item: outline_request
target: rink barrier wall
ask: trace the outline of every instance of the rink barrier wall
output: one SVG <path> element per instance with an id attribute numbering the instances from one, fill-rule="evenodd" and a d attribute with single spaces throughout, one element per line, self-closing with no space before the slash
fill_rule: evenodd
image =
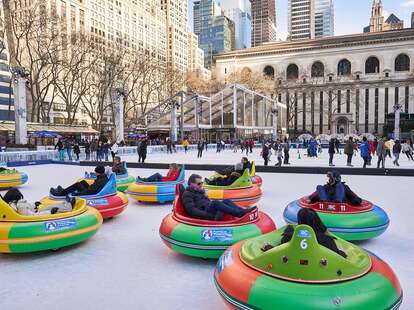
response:
<path id="1" fill-rule="evenodd" d="M 344 175 L 354 175 L 377 176 L 399 176 L 414 177 L 414 169 L 396 169 L 356 168 L 334 167 L 336 168 L 328 167 L 303 167 L 291 166 L 287 167 L 261 166 L 256 165 L 256 172 L 273 173 L 307 174 L 325 174 L 329 171 L 335 170 Z M 188 170 L 211 171 L 222 170 L 231 165 L 220 165 L 198 164 L 187 164 L 185 165 L 187 172 Z M 166 163 L 145 163 L 127 162 L 128 168 L 159 169 L 164 169 L 168 170 L 170 164 Z M 111 165 L 113 162 L 107 162 L 81 161 L 79 166 Z"/>

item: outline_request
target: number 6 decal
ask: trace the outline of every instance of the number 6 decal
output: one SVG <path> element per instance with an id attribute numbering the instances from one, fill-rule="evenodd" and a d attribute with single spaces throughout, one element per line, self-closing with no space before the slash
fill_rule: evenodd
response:
<path id="1" fill-rule="evenodd" d="M 306 250 L 308 246 L 307 241 L 306 239 L 302 239 L 300 243 L 300 247 L 304 250 Z"/>

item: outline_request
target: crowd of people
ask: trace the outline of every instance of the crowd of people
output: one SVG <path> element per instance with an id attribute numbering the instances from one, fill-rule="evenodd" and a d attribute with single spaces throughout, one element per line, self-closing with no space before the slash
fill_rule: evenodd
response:
<path id="1" fill-rule="evenodd" d="M 86 139 L 83 139 L 79 141 L 73 138 L 68 137 L 64 139 L 63 138 L 59 139 L 55 146 L 55 150 L 58 150 L 58 156 L 60 161 L 66 160 L 71 161 L 75 160 L 80 161 L 81 147 L 85 156 L 85 160 L 98 161 L 106 161 L 113 160 L 116 155 L 117 155 L 119 147 L 125 146 L 123 141 L 118 144 L 109 140 L 105 137 L 101 137 L 98 139 L 95 138 L 90 140 Z"/>

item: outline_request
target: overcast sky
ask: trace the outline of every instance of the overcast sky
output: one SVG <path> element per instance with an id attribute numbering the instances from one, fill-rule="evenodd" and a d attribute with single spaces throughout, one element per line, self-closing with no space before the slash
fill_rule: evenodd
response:
<path id="1" fill-rule="evenodd" d="M 338 35 L 358 33 L 362 32 L 363 27 L 368 25 L 371 14 L 372 0 L 335 0 L 335 34 Z M 405 22 L 405 27 L 410 27 L 411 23 L 411 12 L 414 11 L 414 0 L 383 0 L 384 14 L 386 18 L 391 13 L 393 13 Z M 276 0 L 276 5 L 278 34 L 278 39 L 286 39 L 287 33 L 287 6 L 288 0 Z M 190 25 L 192 25 L 192 0 L 189 0 L 190 3 L 189 18 Z"/>

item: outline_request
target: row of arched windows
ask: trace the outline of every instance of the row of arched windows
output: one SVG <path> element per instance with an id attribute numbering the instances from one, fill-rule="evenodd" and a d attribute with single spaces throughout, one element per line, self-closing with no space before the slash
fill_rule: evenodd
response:
<path id="1" fill-rule="evenodd" d="M 401 54 L 396 57 L 394 65 L 394 71 L 399 72 L 410 71 L 410 59 L 408 55 L 404 54 Z M 378 58 L 373 55 L 366 60 L 365 65 L 365 74 L 374 74 L 380 72 L 380 62 Z M 352 74 L 352 67 L 351 62 L 347 59 L 343 59 L 338 62 L 337 69 L 337 76 L 348 76 Z M 311 70 L 311 78 L 324 77 L 325 75 L 325 66 L 321 61 L 317 61 L 312 64 Z M 286 72 L 286 80 L 294 80 L 299 78 L 299 67 L 293 63 L 288 65 Z M 266 66 L 263 71 L 265 76 L 274 77 L 275 72 L 273 66 Z"/>

